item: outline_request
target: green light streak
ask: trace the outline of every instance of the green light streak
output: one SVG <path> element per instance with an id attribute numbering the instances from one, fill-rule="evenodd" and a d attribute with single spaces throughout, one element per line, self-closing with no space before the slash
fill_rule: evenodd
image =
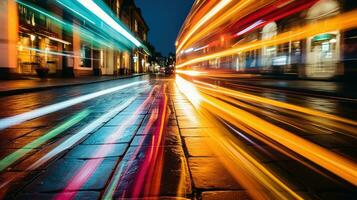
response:
<path id="1" fill-rule="evenodd" d="M 72 117 L 68 120 L 62 124 L 53 129 L 44 135 L 38 138 L 26 145 L 20 149 L 10 154 L 4 158 L 0 161 L 0 171 L 2 171 L 34 149 L 40 146 L 49 140 L 57 136 L 79 122 L 90 114 L 90 110 L 85 110 L 81 112 Z"/>
<path id="2" fill-rule="evenodd" d="M 55 17 L 40 9 L 36 8 L 33 6 L 27 3 L 25 3 L 19 0 L 17 0 L 18 3 L 29 8 L 38 12 L 58 22 L 62 24 L 66 24 L 65 22 Z"/>
<path id="3" fill-rule="evenodd" d="M 93 24 L 96 24 L 94 22 L 81 14 L 68 6 L 63 3 L 59 0 L 56 1 L 61 4 L 61 5 L 65 7 L 71 11 L 85 19 Z"/>

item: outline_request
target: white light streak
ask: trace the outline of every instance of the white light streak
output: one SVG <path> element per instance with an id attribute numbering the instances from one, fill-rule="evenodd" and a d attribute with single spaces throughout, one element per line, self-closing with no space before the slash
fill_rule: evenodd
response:
<path id="1" fill-rule="evenodd" d="M 141 45 L 141 43 L 133 36 L 126 30 L 120 25 L 111 17 L 102 9 L 94 2 L 91 0 L 76 0 L 85 7 L 95 15 L 101 19 L 107 24 L 117 31 L 133 43 L 138 47 L 142 46 Z"/>
<path id="2" fill-rule="evenodd" d="M 103 115 L 99 118 L 93 121 L 87 126 L 77 133 L 73 135 L 66 140 L 62 143 L 53 149 L 45 155 L 39 159 L 29 167 L 28 166 L 27 170 L 33 170 L 37 168 L 51 159 L 62 152 L 70 148 L 78 142 L 87 135 L 101 126 L 127 107 L 136 99 L 136 96 L 130 98 L 122 104 L 119 105 L 112 109 L 107 113 Z"/>
<path id="3" fill-rule="evenodd" d="M 14 116 L 1 119 L 0 120 L 0 130 L 7 128 L 12 126 L 35 118 L 40 117 L 53 112 L 84 102 L 94 98 L 102 96 L 111 93 L 116 92 L 120 90 L 144 83 L 148 83 L 148 81 L 138 81 L 132 83 L 118 86 L 103 90 L 89 94 L 78 97 L 58 103 L 50 105 L 40 108 Z"/>

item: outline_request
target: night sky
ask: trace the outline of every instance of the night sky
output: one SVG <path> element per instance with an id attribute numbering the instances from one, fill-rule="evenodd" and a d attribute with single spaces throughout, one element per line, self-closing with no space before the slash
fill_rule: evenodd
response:
<path id="1" fill-rule="evenodd" d="M 174 44 L 178 33 L 180 29 L 182 24 L 186 17 L 194 1 L 195 0 L 135 0 L 138 7 L 141 8 L 144 18 L 148 25 L 150 29 L 149 34 L 149 42 L 153 44 L 156 49 L 156 51 L 161 52 L 164 56 L 171 52 L 175 53 L 175 49 Z"/>

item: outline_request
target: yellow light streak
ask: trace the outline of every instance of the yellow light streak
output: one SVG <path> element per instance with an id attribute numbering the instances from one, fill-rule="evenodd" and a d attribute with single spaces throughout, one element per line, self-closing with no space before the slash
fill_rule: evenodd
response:
<path id="1" fill-rule="evenodd" d="M 179 52 L 182 47 L 182 46 L 197 30 L 203 25 L 220 11 L 228 5 L 232 0 L 222 0 L 211 10 L 202 18 L 200 20 L 198 23 L 194 25 L 194 26 L 184 38 L 181 42 L 177 49 L 177 52 Z"/>
<path id="2" fill-rule="evenodd" d="M 322 167 L 326 169 L 356 186 L 357 186 L 357 167 L 356 163 L 345 158 L 337 154 L 317 145 L 294 134 L 262 119 L 244 110 L 238 108 L 230 104 L 208 95 L 199 92 L 200 96 L 194 98 L 199 98 L 203 107 L 232 124 L 239 127 L 242 123 L 251 128 L 263 134 L 273 140 Z M 195 87 L 193 84 L 176 75 L 179 80 L 180 87 Z M 190 92 L 183 91 L 187 96 L 191 96 Z M 201 88 L 196 87 L 196 90 Z M 185 84 L 186 86 L 181 86 Z"/>
<path id="3" fill-rule="evenodd" d="M 296 193 L 280 180 L 268 169 L 261 164 L 245 149 L 243 144 L 233 136 L 221 125 L 217 123 L 213 116 L 199 108 L 209 105 L 205 103 L 200 105 L 195 106 L 200 114 L 200 118 L 204 118 L 209 121 L 209 123 L 219 128 L 219 132 L 211 131 L 205 131 L 205 135 L 209 136 L 207 143 L 212 151 L 213 151 L 235 179 L 246 188 L 249 194 L 256 199 L 272 199 L 270 198 L 279 199 L 304 199 Z M 195 101 L 197 97 L 193 95 L 190 91 L 184 88 L 190 88 L 189 83 L 177 75 L 177 87 L 187 96 L 190 101 Z M 205 96 L 200 96 L 204 100 Z"/>
<path id="4" fill-rule="evenodd" d="M 271 0 L 267 1 L 259 1 L 259 2 L 251 0 L 244 0 L 235 4 L 231 9 L 224 13 L 220 16 L 216 18 L 203 29 L 190 37 L 185 41 L 180 42 L 180 47 L 182 48 L 178 48 L 177 52 L 178 52 L 183 48 L 192 44 L 193 43 L 218 27 L 228 20 L 234 17 L 235 20 L 238 20 L 249 14 L 252 10 L 257 10 L 271 2 Z M 246 8 L 249 6 L 248 10 Z"/>
<path id="5" fill-rule="evenodd" d="M 344 13 L 334 17 L 328 19 L 315 22 L 299 28 L 292 29 L 292 30 L 278 35 L 270 39 L 260 40 L 236 46 L 232 48 L 219 52 L 191 59 L 178 64 L 176 67 L 178 69 L 189 65 L 222 57 L 252 50 L 259 49 L 263 46 L 274 46 L 292 41 L 295 41 L 314 36 L 322 33 L 348 29 L 352 28 L 357 27 L 357 11 L 353 11 Z"/>

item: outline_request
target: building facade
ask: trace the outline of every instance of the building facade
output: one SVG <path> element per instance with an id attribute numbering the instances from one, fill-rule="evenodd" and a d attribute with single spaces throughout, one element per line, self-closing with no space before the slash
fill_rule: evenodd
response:
<path id="1" fill-rule="evenodd" d="M 141 44 L 146 43 L 148 28 L 139 9 L 132 0 L 106 0 L 97 5 L 107 15 L 111 17 L 111 22 L 105 22 L 99 18 L 103 16 L 96 16 L 81 5 L 66 1 L 33 0 L 25 1 L 6 0 L 1 2 L 1 12 L 0 19 L 7 22 L 1 33 L 1 51 L 3 59 L 0 66 L 2 77 L 9 77 L 5 74 L 35 75 L 38 68 L 47 68 L 50 75 L 59 76 L 110 75 L 141 73 L 146 71 L 147 54 L 143 45 L 133 45 L 116 29 L 119 24 L 120 31 L 124 31 L 128 38 Z"/>
<path id="2" fill-rule="evenodd" d="M 302 78 L 323 79 L 346 78 L 354 78 L 357 74 L 356 62 L 357 58 L 357 32 L 356 26 L 346 22 L 356 17 L 357 2 L 352 0 L 302 0 L 285 3 L 281 1 L 261 1 L 249 4 L 241 11 L 245 14 L 234 13 L 231 18 L 224 15 L 239 6 L 239 1 L 232 1 L 232 6 L 226 6 L 215 18 L 210 20 L 210 24 L 218 25 L 213 29 L 208 31 L 213 25 L 203 26 L 187 39 L 191 29 L 204 13 L 199 11 L 210 5 L 208 1 L 196 1 L 177 40 L 179 45 L 178 52 L 178 65 L 181 67 L 201 69 L 219 69 L 245 73 L 264 73 L 290 75 Z M 227 17 L 226 22 L 220 19 Z M 192 63 L 196 59 L 201 61 Z M 197 38 L 196 35 L 204 35 Z M 185 62 L 191 64 L 185 66 Z"/>

